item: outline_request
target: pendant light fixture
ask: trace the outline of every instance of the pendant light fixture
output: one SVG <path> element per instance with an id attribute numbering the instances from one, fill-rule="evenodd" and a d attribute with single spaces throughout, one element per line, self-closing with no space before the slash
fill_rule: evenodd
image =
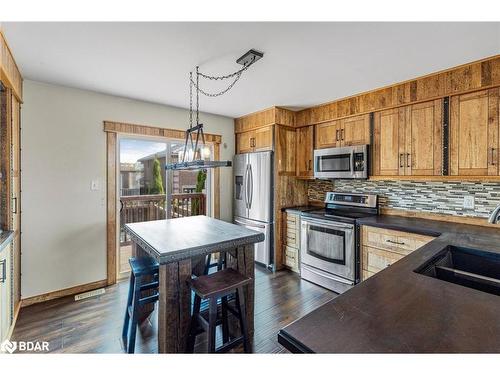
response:
<path id="1" fill-rule="evenodd" d="M 240 78 L 243 72 L 247 70 L 253 63 L 263 57 L 263 53 L 252 49 L 235 61 L 244 66 L 236 72 L 223 76 L 211 76 L 201 73 L 198 66 L 196 68 L 196 80 L 193 80 L 193 72 L 189 72 L 190 88 L 190 98 L 189 127 L 185 133 L 185 138 L 184 147 L 182 151 L 182 157 L 179 153 L 179 160 L 175 163 L 169 163 L 164 167 L 168 170 L 193 170 L 222 167 L 228 167 L 232 165 L 231 161 L 216 161 L 210 160 L 210 148 L 206 146 L 203 128 L 203 124 L 199 122 L 199 94 L 201 93 L 206 96 L 211 97 L 217 97 L 222 95 L 229 91 L 236 83 Z M 231 83 L 223 90 L 215 93 L 210 93 L 201 89 L 199 85 L 199 81 L 200 77 L 209 80 L 223 80 L 232 79 Z M 196 91 L 196 117 L 195 119 L 196 125 L 193 125 L 193 86 Z"/>

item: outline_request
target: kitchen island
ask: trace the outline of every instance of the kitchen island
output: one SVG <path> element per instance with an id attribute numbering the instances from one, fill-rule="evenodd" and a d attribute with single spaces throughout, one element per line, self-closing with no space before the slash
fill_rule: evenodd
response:
<path id="1" fill-rule="evenodd" d="M 497 268 L 500 260 L 500 231 L 495 228 L 403 217 L 381 215 L 360 219 L 358 224 L 430 235 L 437 238 L 314 311 L 283 328 L 278 335 L 279 342 L 292 352 L 305 353 L 500 353 L 500 296 L 438 279 L 418 272 L 421 267 L 436 259 L 451 245 L 461 249 L 475 249 L 487 252 Z"/>
<path id="2" fill-rule="evenodd" d="M 185 351 L 191 313 L 191 292 L 188 283 L 193 274 L 200 275 L 204 267 L 206 255 L 217 252 L 227 252 L 226 265 L 253 279 L 251 283 L 244 288 L 249 334 L 251 341 L 253 337 L 254 295 L 254 243 L 264 241 L 264 234 L 246 228 L 205 216 L 194 216 L 190 217 L 126 224 L 125 229 L 130 235 L 133 245 L 133 255 L 137 257 L 150 256 L 156 259 L 159 263 L 158 341 L 158 353 L 181 353 Z"/>

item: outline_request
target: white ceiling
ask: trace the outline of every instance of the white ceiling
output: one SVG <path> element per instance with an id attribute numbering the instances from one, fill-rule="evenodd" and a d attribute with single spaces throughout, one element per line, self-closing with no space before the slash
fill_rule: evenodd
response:
<path id="1" fill-rule="evenodd" d="M 310 106 L 354 94 L 500 53 L 500 23 L 16 23 L 3 22 L 2 26 L 22 73 L 25 78 L 137 99 L 188 108 L 189 100 L 188 71 L 200 64 L 200 71 L 215 75 L 226 74 L 239 68 L 235 60 L 250 48 L 261 50 L 265 55 L 242 78 L 230 92 L 219 98 L 200 97 L 200 107 L 203 111 L 235 117 L 275 105 L 297 108 Z M 199 85 L 213 91 L 221 87 L 203 83 Z"/>

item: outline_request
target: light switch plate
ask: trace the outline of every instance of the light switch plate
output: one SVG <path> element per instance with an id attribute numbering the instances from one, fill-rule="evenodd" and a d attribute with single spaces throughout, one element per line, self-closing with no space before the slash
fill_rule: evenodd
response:
<path id="1" fill-rule="evenodd" d="M 474 209 L 475 207 L 475 202 L 473 194 L 468 196 L 464 196 L 463 207 L 463 208 L 468 209 Z"/>
<path id="2" fill-rule="evenodd" d="M 99 181 L 97 180 L 92 180 L 91 183 L 91 189 L 92 191 L 96 191 L 99 190 Z"/>

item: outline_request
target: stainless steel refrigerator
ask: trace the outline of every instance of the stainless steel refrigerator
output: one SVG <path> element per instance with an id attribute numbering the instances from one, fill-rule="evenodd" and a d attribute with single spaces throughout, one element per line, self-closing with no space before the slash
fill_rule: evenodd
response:
<path id="1" fill-rule="evenodd" d="M 255 244 L 255 261 L 268 267 L 272 267 L 274 242 L 273 233 L 274 222 L 273 205 L 273 190 L 274 185 L 273 172 L 273 151 L 259 152 L 235 155 L 233 166 L 234 178 L 234 222 L 239 225 L 261 232 L 265 234 L 265 241 Z"/>

